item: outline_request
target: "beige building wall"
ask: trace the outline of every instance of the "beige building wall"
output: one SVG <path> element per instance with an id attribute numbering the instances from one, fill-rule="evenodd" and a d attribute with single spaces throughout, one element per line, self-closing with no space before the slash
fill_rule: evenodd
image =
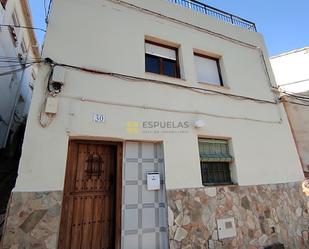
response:
<path id="1" fill-rule="evenodd" d="M 242 101 L 217 94 L 205 94 L 166 84 L 154 84 L 145 80 L 131 81 L 121 78 L 97 75 L 65 68 L 65 85 L 60 95 L 56 97 L 59 103 L 57 115 L 47 128 L 42 128 L 39 123 L 40 112 L 44 104 L 47 80 L 50 70 L 46 64 L 40 71 L 34 92 L 34 97 L 30 112 L 20 166 L 19 175 L 15 191 L 35 191 L 62 190 L 66 163 L 68 139 L 78 137 L 97 140 L 129 140 L 162 141 L 164 146 L 167 189 L 202 187 L 197 137 L 220 137 L 229 138 L 235 162 L 232 167 L 233 181 L 240 185 L 269 184 L 300 181 L 304 178 L 284 108 L 281 104 L 263 104 L 251 101 Z M 54 0 L 43 57 L 50 57 L 56 62 L 105 71 L 163 81 L 168 83 L 214 90 L 226 93 L 273 101 L 274 97 L 269 84 L 275 85 L 270 65 L 267 60 L 265 69 L 259 48 L 267 59 L 267 52 L 261 34 L 238 28 L 164 1 L 142 1 L 126 0 L 128 4 L 109 1 Z M 145 73 L 145 65 L 144 46 L 145 38 L 162 41 L 179 47 L 181 79 L 177 79 Z M 193 53 L 194 49 L 220 56 L 224 83 L 225 87 L 215 87 L 197 82 Z M 126 127 L 129 121 L 191 121 L 202 120 L 207 124 L 199 130 L 192 126 L 183 134 L 162 133 L 158 134 L 146 134 L 142 128 L 135 134 L 128 133 Z M 107 122 L 98 124 L 93 122 L 93 117 L 96 113 L 105 115 Z M 163 14 L 160 16 L 137 8 L 132 5 Z"/>
<path id="2" fill-rule="evenodd" d="M 308 68 L 309 60 L 309 47 L 304 48 L 288 52 L 271 58 L 271 62 L 277 83 L 281 90 L 298 95 L 302 95 L 309 98 L 309 72 Z M 286 110 L 288 114 L 291 125 L 298 150 L 303 166 L 305 173 L 309 176 L 309 130 L 308 126 L 309 122 L 309 107 L 289 103 L 285 103 Z M 289 100 L 293 102 L 293 99 Z M 294 102 L 297 102 L 294 98 Z"/>
<path id="3" fill-rule="evenodd" d="M 123 141 L 122 217 L 116 215 L 122 222 L 121 248 L 166 249 L 166 234 L 170 249 L 196 248 L 251 249 L 263 248 L 280 242 L 287 248 L 308 249 L 308 200 L 301 186 L 304 176 L 285 110 L 282 104 L 271 103 L 276 100 L 271 88 L 276 86 L 265 45 L 261 34 L 242 29 L 164 0 L 149 1 L 129 0 L 124 1 L 104 0 L 54 0 L 42 57 L 49 57 L 56 62 L 109 73 L 100 75 L 62 66 L 55 66 L 53 76 L 65 74 L 62 92 L 52 99 L 58 103 L 57 115 L 46 115 L 44 111 L 51 66 L 47 63 L 42 66 L 35 84 L 34 94 L 27 126 L 16 186 L 11 198 L 3 240 L 3 249 L 25 247 L 58 248 L 58 239 L 63 201 L 63 190 L 69 140 L 74 139 Z M 198 137 L 228 138 L 234 160 L 231 166 L 234 185 L 207 187 L 202 185 L 198 143 Z M 181 80 L 145 72 L 145 38 L 178 48 L 181 73 Z M 198 83 L 193 51 L 219 56 L 224 88 Z M 144 172 L 149 170 L 161 173 L 161 191 L 154 192 L 146 191 Z M 151 129 L 143 127 L 143 122 L 187 122 L 191 124 L 186 128 L 165 128 Z M 260 102 L 222 95 L 231 94 L 266 100 Z M 231 237 L 222 240 L 221 229 L 228 228 L 232 230 Z M 93 122 L 96 114 L 102 115 L 106 122 Z M 160 162 L 164 167 L 166 173 L 160 172 L 155 162 Z M 197 129 L 194 124 L 198 119 L 206 125 Z M 128 174 L 127 161 L 132 166 Z M 164 239 L 159 239 L 160 232 Z"/>

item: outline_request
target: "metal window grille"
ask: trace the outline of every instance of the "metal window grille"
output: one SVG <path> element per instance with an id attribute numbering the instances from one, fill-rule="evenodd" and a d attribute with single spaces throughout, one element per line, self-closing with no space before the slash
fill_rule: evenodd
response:
<path id="1" fill-rule="evenodd" d="M 199 139 L 199 150 L 200 154 L 201 170 L 203 186 L 204 185 L 231 184 L 230 163 L 233 159 L 229 152 L 229 148 L 228 141 L 224 140 L 206 139 Z"/>
<path id="2" fill-rule="evenodd" d="M 264 247 L 266 249 L 284 249 L 285 248 L 283 244 L 279 243 L 275 243 L 277 244 L 274 244 L 270 246 Z"/>

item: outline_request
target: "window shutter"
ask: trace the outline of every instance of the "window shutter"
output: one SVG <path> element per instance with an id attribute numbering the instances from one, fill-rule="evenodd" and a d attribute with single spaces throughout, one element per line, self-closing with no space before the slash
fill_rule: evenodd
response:
<path id="1" fill-rule="evenodd" d="M 221 85 L 221 80 L 219 72 L 218 63 L 216 59 L 211 59 L 195 55 L 195 61 L 198 81 L 202 83 L 207 83 L 217 85 Z"/>
<path id="2" fill-rule="evenodd" d="M 200 159 L 201 162 L 230 162 L 234 159 L 233 158 L 229 153 L 229 148 L 228 141 L 224 140 L 206 139 L 199 139 L 199 143 Z"/>
<path id="3" fill-rule="evenodd" d="M 148 54 L 156 56 L 163 58 L 164 58 L 176 61 L 176 51 L 172 49 L 167 48 L 159 46 L 149 43 L 145 43 L 145 53 Z"/>

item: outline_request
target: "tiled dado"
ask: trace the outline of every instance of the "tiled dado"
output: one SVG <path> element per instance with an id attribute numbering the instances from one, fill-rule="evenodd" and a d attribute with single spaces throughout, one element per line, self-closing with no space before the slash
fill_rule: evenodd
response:
<path id="1" fill-rule="evenodd" d="M 268 185 L 245 187 L 232 186 L 194 189 L 172 190 L 167 191 L 169 208 L 168 207 L 169 225 L 170 249 L 201 249 L 205 248 L 228 249 L 254 249 L 261 248 L 279 242 L 285 245 L 285 248 L 296 249 L 309 248 L 308 235 L 309 217 L 308 213 L 309 205 L 309 200 L 302 190 L 301 183 Z M 237 237 L 222 240 L 218 240 L 217 225 L 216 219 L 234 217 L 236 225 Z"/>
<path id="2" fill-rule="evenodd" d="M 12 192 L 8 213 L 4 230 L 4 235 L 2 243 L 3 249 L 56 249 L 57 247 L 61 208 L 62 195 L 62 191 L 56 191 L 52 192 Z"/>

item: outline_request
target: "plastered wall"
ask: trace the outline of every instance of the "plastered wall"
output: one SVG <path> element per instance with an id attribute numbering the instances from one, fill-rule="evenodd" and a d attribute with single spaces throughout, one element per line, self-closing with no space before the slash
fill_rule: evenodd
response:
<path id="1" fill-rule="evenodd" d="M 50 68 L 46 64 L 40 71 L 36 85 L 25 137 L 18 180 L 15 191 L 61 190 L 63 186 L 67 152 L 67 145 L 70 138 L 81 138 L 99 140 L 121 140 L 163 141 L 166 176 L 166 189 L 202 187 L 201 181 L 197 137 L 222 137 L 230 139 L 232 155 L 235 159 L 233 166 L 233 180 L 240 185 L 268 184 L 299 181 L 303 179 L 302 170 L 284 110 L 281 105 L 261 104 L 250 101 L 241 101 L 224 96 L 197 93 L 186 89 L 173 87 L 167 84 L 156 84 L 144 81 L 133 81 L 107 76 L 100 76 L 70 69 L 66 69 L 64 89 L 57 97 L 59 102 L 58 112 L 50 126 L 41 128 L 38 121 L 40 111 L 44 102 L 47 80 Z M 49 57 L 58 62 L 128 75 L 154 79 L 186 86 L 192 86 L 273 101 L 273 95 L 270 89 L 268 79 L 258 50 L 246 47 L 230 40 L 219 38 L 205 31 L 210 30 L 235 39 L 261 47 L 267 58 L 267 53 L 261 35 L 220 22 L 214 19 L 174 5 L 163 0 L 157 1 L 125 1 L 130 3 L 200 27 L 204 30 L 199 30 L 157 16 L 144 13 L 112 1 L 54 0 L 43 53 L 43 57 Z M 176 79 L 145 73 L 144 40 L 149 36 L 178 45 L 182 79 Z M 224 88 L 210 86 L 197 83 L 193 52 L 194 48 L 219 55 L 221 59 Z M 150 121 L 193 122 L 199 119 L 205 121 L 205 126 L 198 129 L 191 125 L 181 133 L 163 131 L 156 133 L 142 128 L 142 121 Z M 129 121 L 138 122 L 138 131 L 133 133 L 128 132 L 127 127 Z M 93 117 L 95 113 L 103 114 L 106 119 L 104 123 L 93 123 Z M 272 85 L 274 81 L 268 61 L 266 61 Z"/>

